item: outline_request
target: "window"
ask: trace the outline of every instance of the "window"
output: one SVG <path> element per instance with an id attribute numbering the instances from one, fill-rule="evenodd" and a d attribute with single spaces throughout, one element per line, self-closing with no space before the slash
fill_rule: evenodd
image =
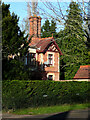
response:
<path id="1" fill-rule="evenodd" d="M 27 54 L 25 57 L 25 65 L 27 65 Z"/>
<path id="2" fill-rule="evenodd" d="M 49 75 L 48 78 L 48 80 L 53 80 L 53 75 Z"/>
<path id="3" fill-rule="evenodd" d="M 53 65 L 53 54 L 48 54 L 48 63 L 49 65 Z"/>
<path id="4" fill-rule="evenodd" d="M 26 65 L 36 65 L 36 54 L 34 53 L 28 53 L 26 57 Z"/>
<path id="5" fill-rule="evenodd" d="M 37 54 L 33 53 L 29 53 L 29 64 L 31 65 L 35 65 L 36 61 L 36 56 L 35 55 Z"/>

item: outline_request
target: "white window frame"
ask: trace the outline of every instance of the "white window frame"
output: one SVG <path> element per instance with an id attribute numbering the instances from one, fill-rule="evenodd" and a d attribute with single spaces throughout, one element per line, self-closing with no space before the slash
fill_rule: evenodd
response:
<path id="1" fill-rule="evenodd" d="M 49 66 L 54 66 L 54 53 L 52 52 L 47 52 L 47 61 L 49 65 L 49 60 L 48 62 L 49 58 L 48 57 L 50 53 L 52 56 L 52 65 Z"/>
<path id="2" fill-rule="evenodd" d="M 48 79 L 49 75 L 52 75 L 53 76 L 53 80 L 55 80 L 55 74 L 53 73 L 48 73 L 47 76 Z"/>

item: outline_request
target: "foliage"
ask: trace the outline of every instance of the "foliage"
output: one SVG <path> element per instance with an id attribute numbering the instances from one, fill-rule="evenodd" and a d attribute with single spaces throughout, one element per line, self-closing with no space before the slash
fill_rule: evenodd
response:
<path id="1" fill-rule="evenodd" d="M 3 92 L 2 96 L 3 100 L 3 108 L 11 109 L 18 108 L 33 107 L 42 106 L 47 105 L 45 106 L 55 105 L 68 104 L 79 103 L 83 103 L 88 102 L 90 97 L 89 90 L 89 82 L 62 82 L 48 81 L 26 81 L 14 80 L 12 81 L 3 81 Z"/>
<path id="2" fill-rule="evenodd" d="M 63 56 L 61 58 L 61 62 L 65 63 L 64 64 L 61 69 L 64 69 L 65 80 L 66 79 L 72 79 L 76 73 L 80 66 L 81 65 L 89 64 L 89 59 L 88 50 L 84 40 L 84 30 L 82 26 L 83 22 L 81 14 L 81 11 L 78 4 L 75 2 L 71 2 L 69 6 L 69 9 L 67 11 L 67 16 L 66 16 L 67 18 L 65 22 L 65 27 L 63 31 L 62 29 L 59 33 L 60 39 L 57 40 L 58 45 L 59 45 L 61 50 L 63 54 Z M 60 71 L 64 72 L 62 70 Z"/>
<path id="3" fill-rule="evenodd" d="M 23 32 L 21 31 L 19 26 L 18 25 L 19 18 L 14 13 L 10 14 L 9 7 L 11 6 L 3 3 L 2 4 L 2 21 L 3 19 L 2 24 L 2 53 L 3 61 L 2 59 L 3 67 L 3 79 L 16 79 L 14 78 L 19 79 L 25 79 L 26 72 L 24 70 L 24 63 L 21 61 L 18 60 L 22 58 L 22 56 L 23 56 L 27 53 L 28 47 L 27 36 L 24 36 L 24 30 Z M 11 55 L 12 57 L 13 55 L 14 59 L 10 58 Z M 20 54 L 20 56 L 17 55 Z"/>
<path id="4" fill-rule="evenodd" d="M 30 79 L 30 75 L 28 74 L 29 72 L 29 70 L 26 70 L 24 63 L 20 61 L 15 58 L 15 59 L 6 60 L 6 59 L 2 61 L 3 67 L 3 75 L 2 73 L 3 80 L 9 80 L 7 79 L 11 80 L 15 78 L 21 80 L 23 80 Z"/>
<path id="5" fill-rule="evenodd" d="M 51 23 L 49 23 L 51 22 L 47 19 L 41 29 L 41 37 L 43 38 L 47 37 L 51 37 L 53 33 L 54 38 L 55 38 L 57 34 L 56 31 L 57 26 L 56 28 L 56 23 L 52 18 Z"/>
<path id="6" fill-rule="evenodd" d="M 87 47 L 89 55 L 90 53 L 89 54 L 90 50 L 90 26 L 89 28 L 90 24 L 89 21 L 86 21 L 85 27 L 84 30 L 85 35 L 84 33 L 85 39 L 85 43 Z"/>
<path id="7" fill-rule="evenodd" d="M 26 38 L 28 37 L 24 37 L 24 30 L 22 33 L 19 26 L 18 25 L 19 18 L 14 14 L 13 12 L 11 16 L 9 9 L 10 5 L 9 5 L 2 3 L 2 21 L 3 19 L 2 26 L 2 41 L 3 47 L 2 45 L 3 53 L 3 58 L 7 58 L 9 54 L 10 56 L 11 54 L 14 55 L 18 53 L 19 52 L 23 54 L 21 55 L 23 55 L 25 51 L 26 43 L 27 39 Z M 21 45 L 24 44 L 24 45 L 22 48 Z"/>

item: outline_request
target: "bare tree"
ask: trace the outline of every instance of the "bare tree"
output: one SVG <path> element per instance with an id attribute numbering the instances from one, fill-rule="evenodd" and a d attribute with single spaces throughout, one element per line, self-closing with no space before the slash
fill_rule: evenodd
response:
<path id="1" fill-rule="evenodd" d="M 70 3 L 71 2 L 74 1 L 74 0 L 72 0 L 69 2 L 66 2 L 62 3 L 62 0 L 57 0 L 57 2 L 52 2 L 48 0 L 41 0 L 44 7 L 43 8 L 40 6 L 39 5 L 40 13 L 43 17 L 43 18 L 47 19 L 48 18 L 53 18 L 55 21 L 56 22 L 58 23 L 58 27 L 60 27 L 60 30 L 62 26 L 64 29 L 64 24 L 67 18 L 67 16 L 66 18 L 67 14 L 66 10 L 70 8 L 68 7 Z M 82 14 L 81 14 L 83 21 L 83 29 L 87 29 L 89 27 L 85 26 L 87 25 L 87 21 L 86 23 L 85 18 L 87 19 L 88 7 L 88 2 L 85 1 L 87 0 L 75 0 L 77 2 L 81 10 Z M 76 34 L 77 40 L 78 38 L 81 42 L 81 44 L 86 44 L 87 46 L 88 41 L 87 43 L 88 39 L 88 34 L 89 36 L 88 29 L 85 36 L 87 38 L 83 39 L 81 38 L 80 34 L 84 34 L 80 32 L 82 31 L 75 31 L 76 29 L 77 28 L 73 28 L 74 31 L 71 31 L 76 33 L 73 34 Z M 62 60 L 63 58 L 68 56 L 72 58 L 74 62 L 75 60 L 78 64 L 80 62 L 79 58 L 76 56 L 71 55 L 67 54 L 66 55 L 64 51 L 64 57 L 63 55 Z M 65 66 L 64 64 L 63 67 L 71 65 L 73 65 L 76 63 L 71 63 L 71 61 L 69 62 L 67 62 Z M 69 37 L 64 35 L 62 39 L 62 37 L 60 38 L 55 39 L 59 41 L 59 42 L 66 37 Z M 70 53 L 73 49 L 74 48 L 70 49 L 66 52 Z M 72 24 L 70 27 L 74 27 Z M 66 41 L 63 41 L 63 45 L 64 43 Z M 73 20 L 75 19 L 70 18 Z M 83 57 L 82 60 L 83 62 Z"/>
<path id="2" fill-rule="evenodd" d="M 56 2 L 52 2 L 49 0 L 41 0 L 41 1 L 44 6 L 44 7 L 43 9 L 41 5 L 41 8 L 39 5 L 40 12 L 41 10 L 41 15 L 42 15 L 45 17 L 43 18 L 48 17 L 55 19 L 55 21 L 57 21 L 61 23 L 59 24 L 63 24 L 63 22 L 64 22 L 66 18 L 66 14 L 65 10 L 68 9 L 69 3 L 71 2 L 62 2 L 62 0 L 56 0 Z M 76 0 L 76 1 L 79 5 L 81 10 L 82 10 L 83 17 L 87 17 L 88 2 L 84 2 L 87 0 Z M 75 0 L 70 0 L 73 1 Z"/>
<path id="3" fill-rule="evenodd" d="M 64 23 L 66 20 L 66 14 L 67 16 L 66 10 L 70 8 L 68 7 L 71 1 L 75 1 L 73 0 L 69 0 L 69 2 L 62 2 L 62 0 L 57 0 L 54 2 L 53 2 L 49 0 L 41 0 L 42 3 L 44 7 L 43 7 L 39 5 L 38 8 L 40 12 L 39 14 L 43 16 L 44 19 L 51 18 L 53 18 L 57 24 L 59 26 L 57 27 L 60 31 L 60 29 L 64 28 Z M 85 36 L 90 36 L 89 33 L 90 35 L 90 30 L 88 29 L 90 25 L 89 25 L 90 23 L 85 20 L 86 18 L 87 20 L 89 13 L 90 15 L 90 0 L 89 1 L 89 2 L 86 0 L 75 0 L 78 4 L 82 12 L 83 25 L 83 29 L 85 29 L 87 35 Z M 86 38 L 87 40 L 87 37 Z"/>
<path id="4" fill-rule="evenodd" d="M 23 19 L 22 28 L 22 29 L 26 31 L 26 34 L 29 34 L 29 17 L 31 16 L 38 15 L 38 13 L 39 13 L 37 8 L 38 4 L 38 0 L 34 1 L 35 0 L 29 0 L 31 1 L 27 2 L 27 17 Z"/>
<path id="5" fill-rule="evenodd" d="M 38 4 L 38 0 L 37 1 L 29 0 L 31 1 L 27 2 L 27 9 L 28 17 L 36 15 L 38 15 L 38 9 L 37 11 Z"/>
<path id="6" fill-rule="evenodd" d="M 27 32 L 28 34 L 29 32 L 29 19 L 28 19 L 29 17 L 34 15 L 37 14 L 35 15 L 40 15 L 44 20 L 47 19 L 54 19 L 58 26 L 58 30 L 56 31 L 60 31 L 59 30 L 64 28 L 64 23 L 66 19 L 66 15 L 67 15 L 66 11 L 68 8 L 70 2 L 62 2 L 62 0 L 55 0 L 55 2 L 53 2 L 50 0 L 39 0 L 42 2 L 38 2 L 38 0 L 31 0 L 27 2 L 27 18 L 26 18 L 22 21 L 24 21 L 24 28 Z M 87 12 L 88 6 L 88 2 L 84 2 L 87 0 L 74 0 L 79 4 L 81 11 L 82 9 L 82 16 L 83 18 L 87 18 Z"/>
<path id="7" fill-rule="evenodd" d="M 28 20 L 29 17 L 34 15 L 37 14 L 35 15 L 39 15 L 44 19 L 54 19 L 57 24 L 59 29 L 58 32 L 59 32 L 62 27 L 64 30 L 64 24 L 67 18 L 66 15 L 67 17 L 67 11 L 65 10 L 69 9 L 69 7 L 70 2 L 71 2 L 74 1 L 74 0 L 72 0 L 69 2 L 62 2 L 62 0 L 57 0 L 54 2 L 53 2 L 50 0 L 39 0 L 41 1 L 40 3 L 37 1 L 33 1 L 33 0 L 27 3 L 27 10 L 28 16 L 25 22 L 26 30 L 28 29 L 28 34 L 29 32 L 29 20 L 28 22 L 29 18 Z M 82 16 L 84 22 L 83 27 L 85 29 L 87 29 L 85 18 L 87 19 L 88 15 L 87 17 L 88 9 L 88 2 L 85 1 L 87 0 L 75 0 L 78 3 L 80 8 L 82 12 L 81 16 Z M 63 55 L 62 59 L 65 57 L 69 56 L 74 60 L 72 61 L 77 61 L 78 64 L 80 60 L 79 61 L 79 57 L 75 56 L 77 57 L 67 54 L 66 55 L 64 51 L 64 57 Z M 79 34 L 79 31 L 75 31 L 76 28 L 72 28 L 74 29 L 76 36 L 77 34 L 77 39 L 80 39 L 81 42 L 83 39 L 79 36 L 78 32 Z M 63 67 L 71 65 L 73 66 L 75 64 L 74 62 L 70 63 L 72 62 L 67 62 L 65 66 L 64 64 Z M 70 53 L 74 48 L 70 49 L 66 52 Z M 86 32 L 86 37 L 87 39 L 89 32 L 88 34 L 88 29 Z M 62 37 L 58 39 L 59 38 L 55 39 L 59 41 L 62 40 Z M 64 35 L 63 38 L 68 37 Z M 71 26 L 73 27 L 73 25 Z M 85 40 L 87 40 L 86 38 Z M 82 41 L 84 42 L 86 41 Z M 81 43 L 82 45 L 82 42 Z"/>

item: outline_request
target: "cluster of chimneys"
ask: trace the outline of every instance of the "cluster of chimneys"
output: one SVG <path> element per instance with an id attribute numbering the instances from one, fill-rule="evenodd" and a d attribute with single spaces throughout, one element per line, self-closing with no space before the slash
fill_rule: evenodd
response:
<path id="1" fill-rule="evenodd" d="M 30 23 L 30 33 L 29 31 L 30 36 L 34 37 L 35 38 L 40 38 L 41 36 L 41 19 L 43 19 L 39 16 L 34 15 L 33 17 L 32 15 L 29 19 Z"/>

